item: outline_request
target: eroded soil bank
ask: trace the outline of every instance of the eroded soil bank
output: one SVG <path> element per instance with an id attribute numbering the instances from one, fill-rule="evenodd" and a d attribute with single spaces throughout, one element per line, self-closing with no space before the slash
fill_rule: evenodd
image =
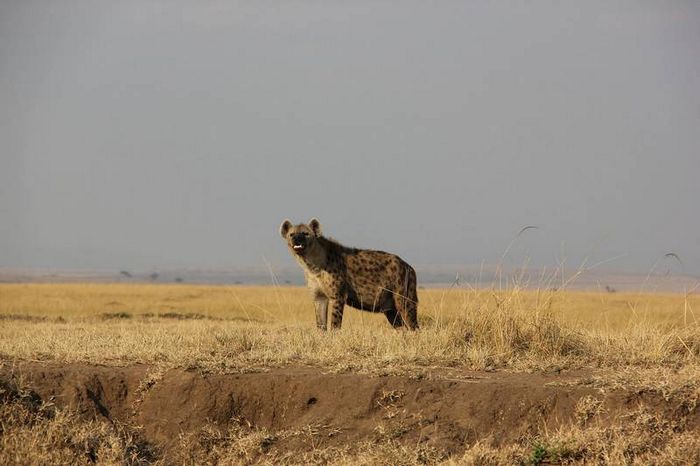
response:
<path id="1" fill-rule="evenodd" d="M 437 448 L 449 455 L 457 455 L 479 440 L 496 445 L 520 442 L 566 425 L 589 422 L 606 423 L 619 422 L 625 414 L 641 407 L 675 423 L 683 431 L 700 432 L 700 412 L 657 393 L 647 391 L 601 390 L 579 383 L 587 374 L 516 374 L 501 372 L 474 372 L 444 373 L 422 378 L 323 373 L 319 368 L 280 368 L 258 373 L 236 374 L 209 374 L 194 370 L 173 369 L 164 371 L 149 366 L 113 367 L 74 364 L 6 363 L 0 367 L 0 381 L 6 386 L 16 386 L 28 391 L 35 399 L 80 412 L 82 416 L 127 426 L 157 453 L 155 458 L 171 458 L 181 436 L 212 427 L 223 430 L 234 424 L 271 432 L 306 432 L 310 435 L 270 436 L 269 446 L 280 451 L 302 451 L 388 438 L 409 445 L 422 444 Z"/>

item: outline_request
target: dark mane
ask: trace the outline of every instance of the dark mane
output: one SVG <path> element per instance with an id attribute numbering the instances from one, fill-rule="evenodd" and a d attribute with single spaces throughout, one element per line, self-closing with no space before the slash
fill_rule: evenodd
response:
<path id="1" fill-rule="evenodd" d="M 358 252 L 358 248 L 347 247 L 341 244 L 334 239 L 322 236 L 319 236 L 317 239 L 321 245 L 325 249 L 329 252 L 338 254 L 342 253 L 347 254 L 355 254 Z"/>

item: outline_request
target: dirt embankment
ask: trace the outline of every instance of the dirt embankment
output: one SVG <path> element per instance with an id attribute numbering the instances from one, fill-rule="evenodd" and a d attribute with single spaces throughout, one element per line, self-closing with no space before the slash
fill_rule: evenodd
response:
<path id="1" fill-rule="evenodd" d="M 0 380 L 18 380 L 44 401 L 77 410 L 84 416 L 135 427 L 142 440 L 167 457 L 180 436 L 213 425 L 223 429 L 235 422 L 273 432 L 312 429 L 322 432 L 311 445 L 295 436 L 276 439 L 274 449 L 297 450 L 347 444 L 384 436 L 400 442 L 436 446 L 449 454 L 457 454 L 478 440 L 487 440 L 496 445 L 520 441 L 566 424 L 585 421 L 592 413 L 583 411 L 581 400 L 593 400 L 599 422 L 608 422 L 641 405 L 670 418 L 684 416 L 684 429 L 699 430 L 700 416 L 698 412 L 676 412 L 681 408 L 658 395 L 642 392 L 614 391 L 604 394 L 592 388 L 570 383 L 577 378 L 573 375 L 555 375 L 465 372 L 457 375 L 416 379 L 392 376 L 379 377 L 354 374 L 325 374 L 314 368 L 287 368 L 247 374 L 204 374 L 198 371 L 172 370 L 161 372 L 147 366 L 109 367 L 72 364 L 66 366 L 26 363 L 0 367 Z"/>

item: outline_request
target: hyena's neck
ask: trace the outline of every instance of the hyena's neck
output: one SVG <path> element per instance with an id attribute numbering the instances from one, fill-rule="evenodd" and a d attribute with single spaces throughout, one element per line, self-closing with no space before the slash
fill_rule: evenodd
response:
<path id="1" fill-rule="evenodd" d="M 297 256 L 297 259 L 301 265 L 312 273 L 319 272 L 327 267 L 328 259 L 327 250 L 317 243 L 316 242 L 303 257 Z"/>

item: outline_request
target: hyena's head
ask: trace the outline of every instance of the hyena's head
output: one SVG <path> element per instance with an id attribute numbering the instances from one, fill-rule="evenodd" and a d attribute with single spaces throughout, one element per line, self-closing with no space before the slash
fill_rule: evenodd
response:
<path id="1" fill-rule="evenodd" d="M 302 256 L 313 248 L 318 237 L 321 236 L 321 228 L 319 220 L 314 218 L 307 224 L 302 224 L 293 225 L 289 219 L 284 220 L 280 227 L 280 233 L 282 237 L 286 242 L 292 253 Z"/>

